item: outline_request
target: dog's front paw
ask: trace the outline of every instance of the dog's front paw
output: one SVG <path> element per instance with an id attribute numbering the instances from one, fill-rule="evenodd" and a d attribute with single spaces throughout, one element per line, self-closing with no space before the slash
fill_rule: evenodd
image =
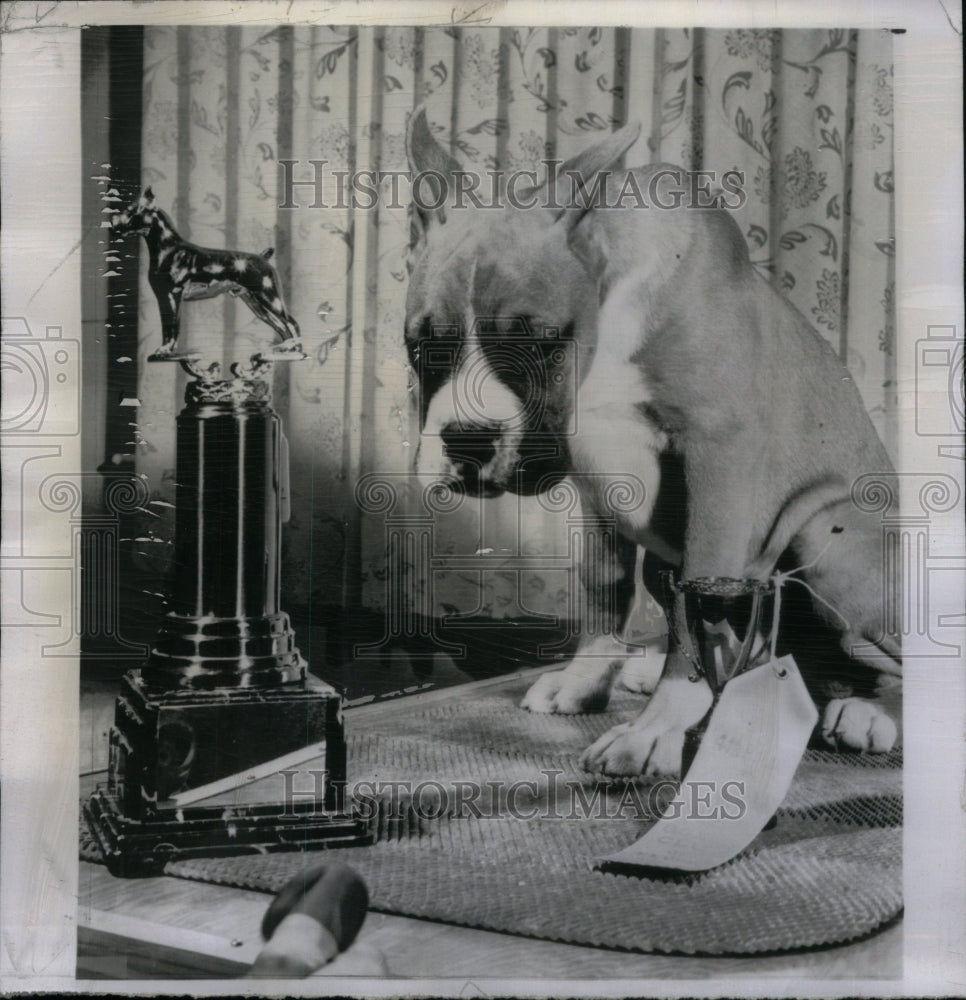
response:
<path id="1" fill-rule="evenodd" d="M 658 731 L 655 727 L 634 722 L 614 726 L 583 753 L 580 764 L 588 772 L 617 776 L 678 777 L 681 770 L 684 732 L 675 729 Z"/>
<path id="2" fill-rule="evenodd" d="M 896 724 L 882 707 L 873 702 L 858 698 L 846 698 L 832 700 L 825 709 L 821 734 L 826 743 L 836 748 L 877 753 L 888 752 L 894 747 L 898 736 Z"/>
<path id="3" fill-rule="evenodd" d="M 665 661 L 665 654 L 652 651 L 646 654 L 639 653 L 629 657 L 625 662 L 618 679 L 618 683 L 627 690 L 637 693 L 649 695 L 654 692 L 663 672 Z"/>
<path id="4" fill-rule="evenodd" d="M 607 674 L 595 676 L 582 675 L 566 670 L 542 674 L 530 688 L 521 703 L 521 707 L 535 713 L 574 714 L 605 711 L 609 700 L 612 679 Z"/>

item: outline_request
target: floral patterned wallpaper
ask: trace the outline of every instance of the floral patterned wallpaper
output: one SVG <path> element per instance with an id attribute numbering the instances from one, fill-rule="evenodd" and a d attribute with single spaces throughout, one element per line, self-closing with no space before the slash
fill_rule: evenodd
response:
<path id="1" fill-rule="evenodd" d="M 405 170 L 405 115 L 423 101 L 437 135 L 469 169 L 536 168 L 546 156 L 568 157 L 630 119 L 643 122 L 642 137 L 626 158 L 628 165 L 663 160 L 694 168 L 744 171 L 747 200 L 736 215 L 756 267 L 789 298 L 846 360 L 888 449 L 895 449 L 894 282 L 891 36 L 886 32 L 831 30 L 634 30 L 623 28 L 150 27 L 145 30 L 143 176 L 185 237 L 202 244 L 256 250 L 273 245 L 291 311 L 299 319 L 312 360 L 277 371 L 274 395 L 291 443 L 293 518 L 286 531 L 285 586 L 289 603 L 346 602 L 384 608 L 401 581 L 386 569 L 386 513 L 361 511 L 355 489 L 362 476 L 378 471 L 405 481 L 417 439 L 402 341 L 408 230 L 406 208 L 392 203 L 388 179 L 380 186 L 381 202 L 370 211 L 311 207 L 315 190 L 308 184 L 297 187 L 298 208 L 282 209 L 281 160 L 293 161 L 296 180 L 312 181 L 311 159 L 325 159 L 324 201 L 338 207 L 335 170 Z M 475 611 L 486 614 L 563 613 L 571 594 L 565 515 L 551 515 L 533 500 L 505 498 L 438 517 L 435 544 L 438 555 L 462 556 L 461 568 L 438 573 L 430 595 L 408 566 L 407 585 L 427 612 Z M 157 310 L 141 271 L 138 465 L 161 495 L 171 491 L 175 419 L 184 387 L 172 367 L 142 364 L 159 340 Z M 248 350 L 267 333 L 242 306 L 222 298 L 186 309 L 183 337 L 197 344 Z M 507 553 L 506 567 L 495 573 L 466 568 L 481 549 Z M 336 332 L 342 337 L 323 365 L 321 345 Z"/>

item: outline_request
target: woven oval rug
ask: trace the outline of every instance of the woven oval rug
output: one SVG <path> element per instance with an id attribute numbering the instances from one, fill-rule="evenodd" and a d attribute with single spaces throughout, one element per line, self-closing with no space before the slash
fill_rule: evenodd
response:
<path id="1" fill-rule="evenodd" d="M 499 690 L 485 689 L 457 701 L 399 706 L 398 714 L 366 723 L 347 712 L 351 786 L 359 782 L 370 806 L 377 842 L 368 847 L 171 862 L 168 875 L 273 892 L 304 868 L 335 858 L 355 866 L 368 884 L 374 910 L 564 942 L 637 951 L 705 955 L 765 953 L 843 943 L 868 935 L 898 917 L 902 907 L 902 755 L 872 756 L 808 750 L 773 827 L 765 831 L 738 858 L 708 873 L 676 878 L 643 878 L 594 870 L 595 861 L 632 843 L 651 825 L 659 810 L 661 789 L 642 781 L 602 780 L 585 774 L 577 764 L 581 751 L 608 728 L 640 712 L 641 698 L 617 693 L 605 714 L 543 717 L 518 709 L 526 682 Z M 81 853 L 93 856 L 89 838 Z"/>

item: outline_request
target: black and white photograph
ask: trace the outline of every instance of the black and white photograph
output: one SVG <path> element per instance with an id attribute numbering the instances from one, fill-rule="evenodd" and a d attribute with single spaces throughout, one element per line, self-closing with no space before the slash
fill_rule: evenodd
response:
<path id="1" fill-rule="evenodd" d="M 3 201 L 3 522 L 0 686 L 1 990 L 217 995 L 944 996 L 966 991 L 966 765 L 962 127 L 962 11 L 939 3 L 719 3 L 131 3 L 4 3 L 0 29 Z"/>

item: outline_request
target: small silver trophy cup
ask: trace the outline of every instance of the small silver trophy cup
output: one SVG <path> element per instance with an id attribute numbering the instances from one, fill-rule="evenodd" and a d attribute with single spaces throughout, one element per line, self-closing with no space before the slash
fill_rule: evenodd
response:
<path id="1" fill-rule="evenodd" d="M 672 805 L 635 843 L 602 859 L 598 867 L 621 872 L 629 868 L 648 877 L 659 871 L 704 872 L 730 861 L 751 845 L 757 836 L 777 823 L 778 810 L 787 793 L 819 716 L 790 654 L 778 659 L 775 647 L 780 606 L 779 592 L 782 576 L 768 580 L 704 577 L 678 581 L 667 571 L 659 578 L 672 640 L 695 668 L 690 680 L 709 684 L 713 702 L 705 717 L 684 734 L 681 789 Z M 745 808 L 737 815 L 722 811 L 700 813 L 687 805 L 699 787 L 712 797 L 728 784 L 741 789 Z"/>
<path id="2" fill-rule="evenodd" d="M 688 770 L 710 717 L 726 684 L 734 677 L 764 662 L 770 657 L 774 630 L 777 626 L 775 611 L 775 585 L 773 581 L 724 577 L 703 577 L 677 582 L 672 571 L 661 573 L 665 609 L 670 635 L 695 669 L 690 679 L 697 682 L 703 678 L 712 691 L 713 700 L 711 708 L 703 720 L 689 731 L 685 742 L 682 773 Z"/>

